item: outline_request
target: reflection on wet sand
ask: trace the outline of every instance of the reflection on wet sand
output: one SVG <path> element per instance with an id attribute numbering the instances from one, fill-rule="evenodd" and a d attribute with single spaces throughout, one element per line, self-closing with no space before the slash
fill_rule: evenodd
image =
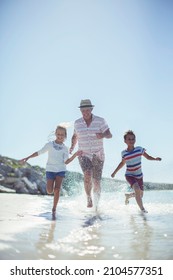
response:
<path id="1" fill-rule="evenodd" d="M 55 257 L 52 253 L 51 255 L 48 249 L 47 251 L 47 245 L 55 242 L 54 235 L 55 235 L 56 221 L 57 220 L 52 220 L 50 223 L 45 225 L 43 231 L 39 234 L 39 238 L 37 243 L 36 244 L 36 249 L 39 255 L 39 259 L 44 259 L 55 258 Z"/>
<path id="2" fill-rule="evenodd" d="M 0 220 L 0 259 L 55 259 L 59 260 L 96 259 L 138 260 L 143 259 L 173 259 L 173 226 L 172 222 L 173 208 L 172 200 L 173 198 L 173 192 L 161 192 L 149 192 L 149 202 L 147 205 L 147 193 L 145 198 L 149 214 L 142 214 L 133 203 L 127 206 L 119 199 L 122 197 L 115 197 L 110 193 L 104 195 L 104 200 L 101 201 L 99 212 L 88 211 L 82 202 L 81 197 L 72 199 L 71 197 L 64 198 L 60 203 L 56 219 L 53 219 L 50 211 L 50 197 L 43 198 L 39 196 L 10 195 L 6 196 L 0 196 L 1 217 Z"/>
<path id="3" fill-rule="evenodd" d="M 149 255 L 150 253 L 150 245 L 152 237 L 152 229 L 149 225 L 147 221 L 147 217 L 145 214 L 141 213 L 139 213 L 141 214 L 137 217 L 133 215 L 130 215 L 130 224 L 132 231 L 132 235 L 133 237 L 130 244 L 131 250 L 131 254 L 135 257 L 137 254 L 139 259 L 150 259 Z M 141 220 L 139 224 L 139 219 Z"/>

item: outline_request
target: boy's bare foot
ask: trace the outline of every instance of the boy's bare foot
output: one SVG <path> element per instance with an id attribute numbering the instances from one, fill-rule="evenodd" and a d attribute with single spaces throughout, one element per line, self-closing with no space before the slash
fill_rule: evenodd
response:
<path id="1" fill-rule="evenodd" d="M 129 203 L 129 194 L 125 194 L 125 205 L 128 205 Z"/>

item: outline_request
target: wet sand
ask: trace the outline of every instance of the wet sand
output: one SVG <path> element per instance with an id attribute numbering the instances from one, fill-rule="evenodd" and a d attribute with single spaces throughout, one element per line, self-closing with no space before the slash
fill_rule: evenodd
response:
<path id="1" fill-rule="evenodd" d="M 20 194 L 0 194 L 0 260 L 10 260 L 28 260 L 90 260 L 94 259 L 101 260 L 105 259 L 109 260 L 113 259 L 122 260 L 162 260 L 169 260 L 173 259 L 173 225 L 172 221 L 173 213 L 173 191 L 149 191 L 145 193 L 145 205 L 149 213 L 144 215 L 139 211 L 133 199 L 128 206 L 124 205 L 124 193 L 102 193 L 99 209 L 97 213 L 93 210 L 86 208 L 84 194 L 79 196 L 69 197 L 61 197 L 59 205 L 56 219 L 53 219 L 50 211 L 52 206 L 52 197 L 48 196 L 18 195 Z"/>

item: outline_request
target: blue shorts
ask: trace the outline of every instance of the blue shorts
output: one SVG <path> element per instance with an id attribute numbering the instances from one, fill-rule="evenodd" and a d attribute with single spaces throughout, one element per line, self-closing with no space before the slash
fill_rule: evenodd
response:
<path id="1" fill-rule="evenodd" d="M 55 180 L 57 176 L 64 177 L 65 177 L 65 171 L 58 172 L 54 172 L 46 171 L 46 179 L 48 179 Z"/>

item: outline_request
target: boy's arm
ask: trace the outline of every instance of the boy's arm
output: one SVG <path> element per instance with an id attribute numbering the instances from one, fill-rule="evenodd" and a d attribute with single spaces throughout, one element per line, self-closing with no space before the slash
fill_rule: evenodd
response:
<path id="1" fill-rule="evenodd" d="M 76 152 L 69 158 L 65 161 L 65 164 L 68 164 L 75 159 L 75 157 L 82 155 L 82 151 L 78 151 Z"/>
<path id="2" fill-rule="evenodd" d="M 149 155 L 148 155 L 145 151 L 143 155 L 146 159 L 151 160 L 161 161 L 162 159 L 159 157 L 153 157 Z"/>
<path id="3" fill-rule="evenodd" d="M 117 172 L 125 165 L 125 161 L 123 158 L 122 160 L 114 171 L 111 175 L 111 177 L 114 177 Z"/>

